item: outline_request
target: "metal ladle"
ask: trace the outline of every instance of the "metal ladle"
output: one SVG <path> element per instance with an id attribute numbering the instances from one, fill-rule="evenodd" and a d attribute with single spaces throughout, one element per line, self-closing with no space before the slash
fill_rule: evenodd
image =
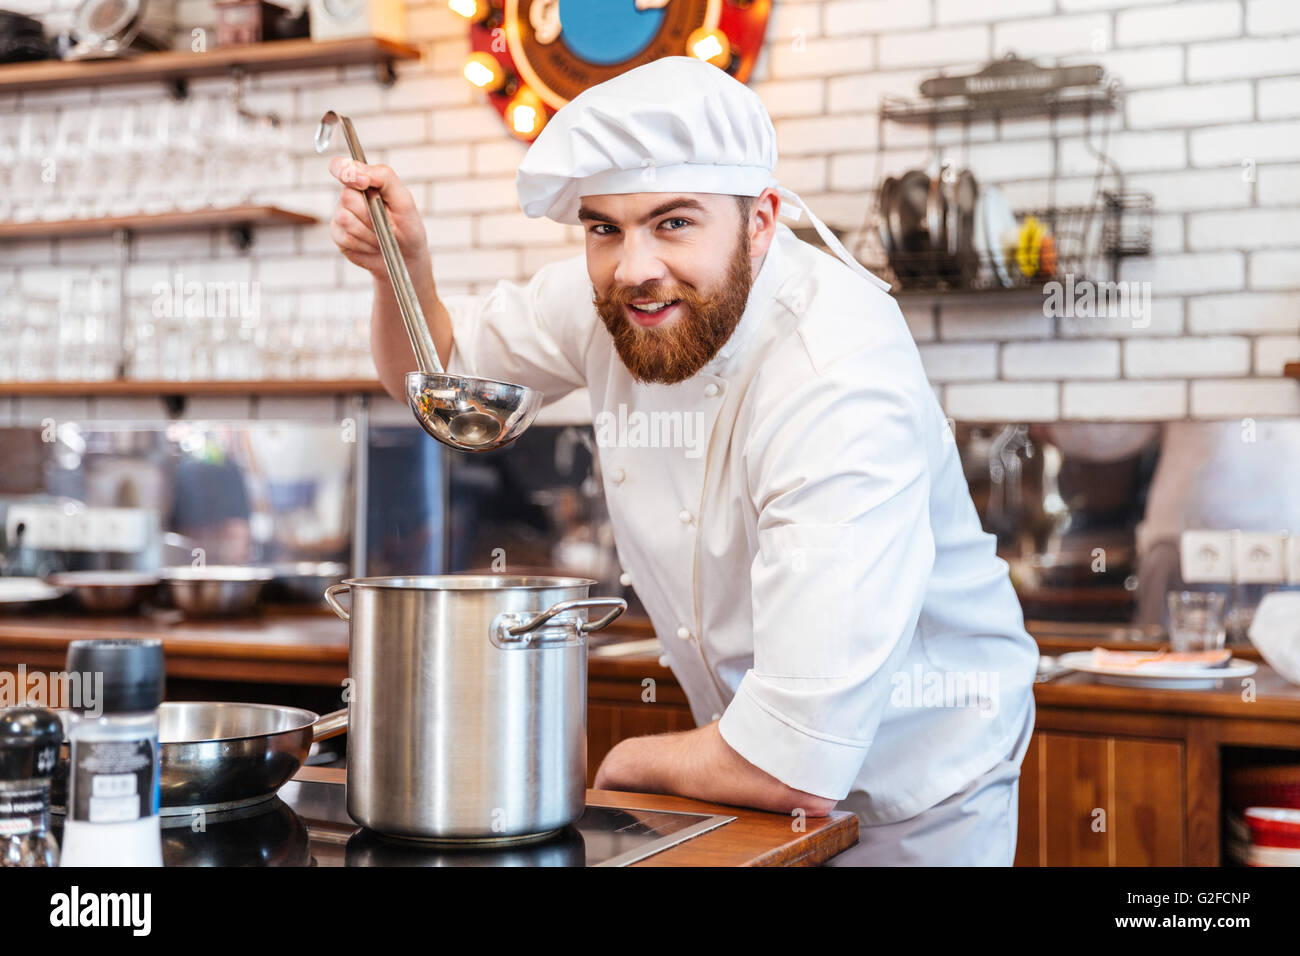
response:
<path id="1" fill-rule="evenodd" d="M 365 192 L 366 202 L 387 270 L 419 370 L 408 373 L 405 380 L 408 405 L 422 428 L 438 441 L 458 450 L 478 452 L 502 448 L 517 439 L 532 423 L 540 409 L 543 396 L 540 391 L 523 386 L 481 378 L 447 374 L 441 364 L 407 268 L 399 250 L 378 188 L 370 187 Z M 367 162 L 351 120 L 330 110 L 323 115 L 314 140 L 317 154 L 326 152 L 335 126 L 340 124 L 353 161 Z"/>

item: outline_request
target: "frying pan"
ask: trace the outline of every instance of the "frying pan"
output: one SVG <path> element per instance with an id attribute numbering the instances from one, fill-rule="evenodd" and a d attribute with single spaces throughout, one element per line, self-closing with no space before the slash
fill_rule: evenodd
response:
<path id="1" fill-rule="evenodd" d="M 313 743 L 337 736 L 348 730 L 348 711 L 344 708 L 321 717 L 305 709 L 261 704 L 214 702 L 165 702 L 158 707 L 160 751 L 160 816 L 190 815 L 193 811 L 220 812 L 251 806 L 272 799 L 280 787 L 299 770 Z M 69 752 L 66 741 L 52 783 L 51 802 L 56 807 L 66 807 Z M 58 711 L 66 727 L 68 711 Z"/>

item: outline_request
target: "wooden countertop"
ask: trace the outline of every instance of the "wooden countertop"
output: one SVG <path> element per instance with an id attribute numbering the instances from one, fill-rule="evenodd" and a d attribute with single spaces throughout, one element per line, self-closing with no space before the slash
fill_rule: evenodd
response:
<path id="1" fill-rule="evenodd" d="M 825 818 L 805 818 L 805 832 L 795 832 L 791 816 L 661 795 L 595 790 L 587 790 L 587 803 L 591 805 L 734 816 L 734 821 L 681 843 L 633 865 L 650 867 L 729 866 L 817 866 L 858 842 L 858 818 L 851 812 L 835 811 Z M 346 783 L 346 773 L 343 769 L 305 767 L 293 779 L 333 783 Z"/>
<path id="2" fill-rule="evenodd" d="M 1300 687 L 1287 681 L 1267 664 L 1259 663 L 1256 673 L 1247 678 L 1237 678 L 1220 681 L 1212 688 L 1181 690 L 1114 686 L 1098 683 L 1092 676 L 1075 672 L 1035 685 L 1035 699 L 1039 707 L 1071 708 L 1098 711 L 1132 711 L 1244 719 L 1300 722 Z"/>
<path id="3" fill-rule="evenodd" d="M 261 615 L 235 619 L 185 620 L 175 615 L 96 615 L 64 611 L 49 613 L 37 611 L 0 616 L 0 666 L 23 662 L 29 667 L 62 668 L 69 642 L 81 639 L 161 638 L 169 676 L 199 679 L 318 685 L 338 685 L 347 675 L 348 651 L 348 625 L 336 616 L 310 609 L 269 609 Z"/>
<path id="4" fill-rule="evenodd" d="M 0 616 L 0 666 L 62 667 L 70 640 L 92 638 L 160 637 L 163 641 L 170 677 L 326 686 L 339 684 L 347 675 L 348 625 L 333 615 L 308 606 L 296 608 L 271 608 L 254 617 L 228 620 L 187 621 L 171 616 L 101 616 L 72 612 L 30 612 Z M 1143 711 L 1273 720 L 1300 721 L 1300 687 L 1289 683 L 1261 661 L 1254 647 L 1236 647 L 1233 655 L 1260 662 L 1253 680 L 1254 699 L 1248 698 L 1240 681 L 1225 681 L 1220 688 L 1201 690 L 1168 690 L 1106 686 L 1084 674 L 1070 674 L 1035 686 L 1039 706 Z M 1118 625 L 1083 625 L 1030 622 L 1029 627 L 1045 653 L 1084 649 L 1099 645 L 1123 649 L 1146 649 L 1160 646 L 1151 640 L 1134 640 L 1131 630 Z M 590 656 L 589 673 L 595 681 L 651 677 L 672 681 L 671 671 L 658 665 L 659 650 L 648 643 L 634 653 L 607 655 L 597 647 Z M 597 639 L 611 643 L 654 638 L 647 620 L 631 619 L 613 625 Z"/>
<path id="5" fill-rule="evenodd" d="M 0 667 L 25 663 L 28 667 L 61 668 L 64 663 L 69 642 L 82 639 L 160 638 L 163 642 L 169 676 L 197 679 L 296 684 L 319 686 L 337 685 L 347 676 L 349 625 L 326 610 L 310 605 L 270 607 L 258 615 L 226 619 L 186 620 L 176 612 L 122 615 L 101 615 L 65 610 L 0 614 Z M 654 636 L 648 620 L 634 619 L 618 622 L 596 637 L 595 645 L 607 639 L 624 640 Z"/>

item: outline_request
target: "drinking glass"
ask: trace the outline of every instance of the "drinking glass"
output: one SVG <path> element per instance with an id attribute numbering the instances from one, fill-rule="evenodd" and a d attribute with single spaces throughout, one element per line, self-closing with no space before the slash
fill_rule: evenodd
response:
<path id="1" fill-rule="evenodd" d="M 1224 606 L 1224 595 L 1219 592 L 1185 591 L 1171 591 L 1167 595 L 1171 649 L 1175 652 L 1193 652 L 1219 650 L 1225 646 Z"/>

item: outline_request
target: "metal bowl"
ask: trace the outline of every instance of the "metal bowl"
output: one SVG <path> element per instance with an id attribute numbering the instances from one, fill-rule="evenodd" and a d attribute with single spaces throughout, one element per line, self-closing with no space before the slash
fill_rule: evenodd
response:
<path id="1" fill-rule="evenodd" d="M 275 576 L 271 568 L 234 566 L 167 567 L 160 571 L 163 588 L 173 604 L 188 616 L 199 617 L 232 616 L 248 613 L 254 608 L 266 583 Z"/>
<path id="2" fill-rule="evenodd" d="M 156 573 L 116 570 L 100 571 L 63 572 L 49 576 L 48 582 L 54 586 L 69 589 L 79 603 L 87 610 L 104 613 L 118 613 L 134 610 L 155 591 L 160 579 Z"/>

